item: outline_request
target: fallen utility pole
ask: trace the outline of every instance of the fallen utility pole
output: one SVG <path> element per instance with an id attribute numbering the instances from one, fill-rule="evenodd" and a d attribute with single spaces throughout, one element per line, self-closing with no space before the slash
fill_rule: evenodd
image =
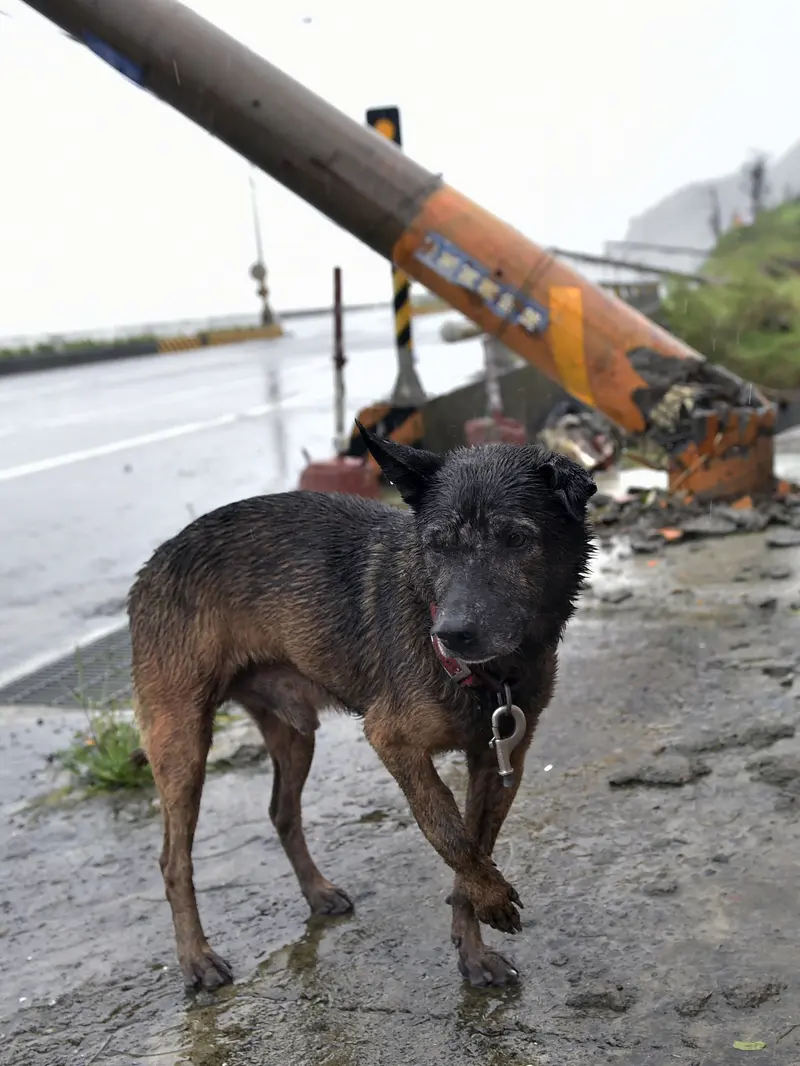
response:
<path id="1" fill-rule="evenodd" d="M 774 407 L 755 387 L 711 364 L 686 345 L 443 182 L 441 177 L 421 167 L 385 138 L 348 117 L 240 43 L 175 0 L 28 0 L 29 4 L 130 79 L 193 120 L 504 343 L 575 396 L 604 413 L 631 434 L 646 434 L 670 454 L 670 482 L 698 496 L 729 497 L 772 490 Z"/>

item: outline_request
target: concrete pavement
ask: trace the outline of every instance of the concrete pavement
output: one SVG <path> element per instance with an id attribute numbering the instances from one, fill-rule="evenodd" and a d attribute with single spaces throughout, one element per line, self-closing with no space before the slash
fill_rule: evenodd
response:
<path id="1" fill-rule="evenodd" d="M 302 448 L 319 458 L 331 454 L 333 430 L 330 317 L 291 320 L 288 335 L 280 340 L 46 372 L 0 380 L 0 679 L 18 673 L 34 662 L 70 650 L 89 635 L 117 623 L 134 573 L 157 544 L 178 530 L 195 515 L 237 498 L 294 487 L 303 464 Z M 348 416 L 391 391 L 396 370 L 391 312 L 384 309 L 348 314 L 345 327 Z M 462 384 L 482 366 L 480 341 L 451 346 L 439 341 L 440 314 L 414 320 L 420 376 L 432 395 Z"/>
<path id="2" fill-rule="evenodd" d="M 525 902 L 522 933 L 512 938 L 487 931 L 488 943 L 510 954 L 521 971 L 521 986 L 501 993 L 464 987 L 449 940 L 449 873 L 414 825 L 399 789 L 378 762 L 354 719 L 326 717 L 303 802 L 309 845 L 325 874 L 352 893 L 356 914 L 345 919 L 308 921 L 307 909 L 268 819 L 270 760 L 232 759 L 237 743 L 252 741 L 252 732 L 220 732 L 217 770 L 208 775 L 195 848 L 195 873 L 202 915 L 210 941 L 233 964 L 238 983 L 215 996 L 184 997 L 158 864 L 161 828 L 150 794 L 71 801 L 41 798 L 58 782 L 44 757 L 66 744 L 82 719 L 74 712 L 0 709 L 0 861 L 8 874 L 0 891 L 0 1061 L 6 1066 L 666 1066 L 734 1066 L 742 1057 L 734 1042 L 759 1046 L 758 1066 L 795 1066 L 800 1060 L 797 957 L 800 952 L 800 746 L 797 691 L 800 675 L 800 549 L 769 550 L 762 534 L 678 546 L 653 559 L 603 551 L 577 617 L 569 626 L 556 695 L 534 738 L 521 789 L 494 856 Z M 441 760 L 443 778 L 461 801 L 466 780 L 462 758 Z M 618 606 L 605 602 L 616 588 L 631 593 Z"/>

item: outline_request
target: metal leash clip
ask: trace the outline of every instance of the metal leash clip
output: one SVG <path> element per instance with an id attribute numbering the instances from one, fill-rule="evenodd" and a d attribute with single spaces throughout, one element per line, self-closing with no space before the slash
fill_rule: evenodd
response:
<path id="1" fill-rule="evenodd" d="M 492 717 L 492 726 L 493 738 L 490 742 L 490 747 L 494 747 L 498 763 L 499 773 L 505 787 L 512 787 L 514 783 L 514 773 L 510 760 L 510 756 L 515 747 L 521 742 L 525 735 L 527 722 L 524 713 L 520 708 L 512 703 L 509 684 L 505 683 L 503 687 L 505 699 L 495 711 Z M 505 715 L 510 715 L 514 722 L 514 730 L 510 737 L 502 737 L 500 729 L 502 720 Z"/>

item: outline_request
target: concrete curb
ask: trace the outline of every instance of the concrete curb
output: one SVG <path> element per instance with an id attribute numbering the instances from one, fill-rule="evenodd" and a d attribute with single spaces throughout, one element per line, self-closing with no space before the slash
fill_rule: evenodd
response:
<path id="1" fill-rule="evenodd" d="M 167 337 L 155 337 L 136 341 L 74 349 L 66 352 L 50 349 L 15 355 L 0 356 L 0 378 L 19 374 L 147 356 L 193 350 L 205 347 L 279 338 L 285 331 L 279 322 L 270 327 L 232 328 L 206 331 L 195 334 Z M 448 305 L 438 299 L 413 307 L 412 316 L 433 314 L 448 310 Z M 304 317 L 321 317 L 331 313 L 331 309 L 326 307 L 300 311 L 289 311 L 280 316 L 281 321 Z M 349 306 L 345 311 L 363 311 L 380 309 L 388 305 L 371 303 Z"/>
<path id="2" fill-rule="evenodd" d="M 234 330 L 222 330 L 183 336 L 158 338 L 103 347 L 90 347 L 63 352 L 48 350 L 11 356 L 0 357 L 0 377 L 24 373 L 146 356 L 192 350 L 210 346 L 244 342 L 259 339 L 273 339 L 284 335 L 283 327 L 277 323 L 273 326 Z"/>

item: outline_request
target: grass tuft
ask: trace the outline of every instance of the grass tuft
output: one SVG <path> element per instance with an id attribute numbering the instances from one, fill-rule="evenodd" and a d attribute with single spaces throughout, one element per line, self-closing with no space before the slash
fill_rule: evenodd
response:
<path id="1" fill-rule="evenodd" d="M 154 784 L 150 765 L 136 757 L 141 748 L 141 738 L 135 723 L 130 720 L 130 713 L 116 708 L 87 709 L 87 728 L 76 733 L 70 746 L 56 755 L 58 762 L 72 777 L 75 785 L 87 791 L 107 792 L 148 788 Z"/>
<path id="2" fill-rule="evenodd" d="M 112 792 L 150 788 L 154 783 L 150 766 L 141 756 L 141 737 L 130 709 L 115 699 L 94 700 L 88 695 L 80 649 L 76 649 L 76 670 L 78 677 L 78 687 L 73 693 L 76 704 L 83 709 L 86 717 L 86 727 L 76 732 L 69 747 L 55 754 L 55 760 L 72 778 L 73 786 L 88 792 Z"/>

